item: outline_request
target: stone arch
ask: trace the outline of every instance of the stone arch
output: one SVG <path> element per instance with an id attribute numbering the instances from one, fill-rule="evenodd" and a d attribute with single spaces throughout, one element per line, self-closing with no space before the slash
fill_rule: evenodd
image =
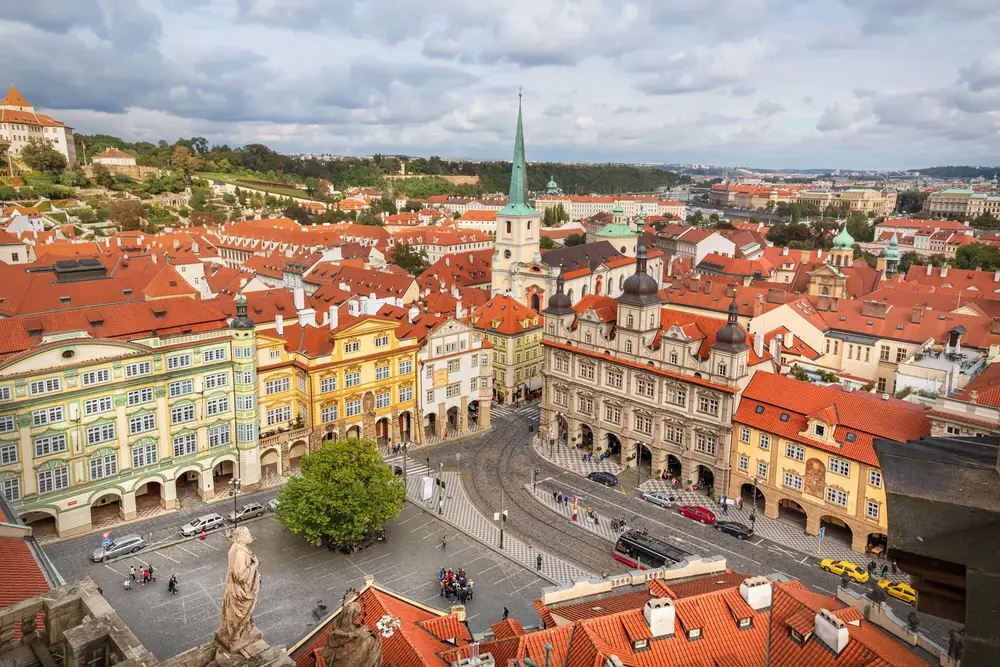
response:
<path id="1" fill-rule="evenodd" d="M 598 275 L 595 280 L 595 284 L 594 295 L 601 295 L 603 289 L 604 283 L 604 279 L 602 275 Z"/>
<path id="2" fill-rule="evenodd" d="M 19 512 L 18 517 L 32 529 L 32 534 L 36 539 L 41 538 L 54 537 L 58 536 L 59 516 L 59 510 L 54 507 L 33 508 L 31 511 Z"/>
<path id="3" fill-rule="evenodd" d="M 99 499 L 107 495 L 117 495 L 119 502 L 124 501 L 125 493 L 127 492 L 116 486 L 95 490 L 88 499 L 88 505 L 93 505 L 94 501 Z"/>
<path id="4" fill-rule="evenodd" d="M 855 541 L 855 528 L 849 523 L 843 519 L 834 515 L 828 514 L 823 514 L 818 517 L 818 524 L 820 528 L 825 528 L 824 535 L 824 540 L 834 540 L 842 544 L 854 545 Z"/>
<path id="5" fill-rule="evenodd" d="M 359 440 L 362 436 L 362 432 L 361 425 L 356 424 L 347 428 L 346 437 L 348 440 L 352 439 Z"/>
<path id="6" fill-rule="evenodd" d="M 536 311 L 536 312 L 540 311 L 540 299 L 538 293 L 532 293 L 530 299 L 530 305 L 531 309 Z"/>
<path id="7" fill-rule="evenodd" d="M 281 454 L 277 447 L 270 447 L 262 452 L 261 457 L 261 473 L 262 477 L 276 477 L 280 476 L 282 472 L 281 467 Z"/>
<path id="8" fill-rule="evenodd" d="M 135 495 L 135 499 L 137 511 L 151 509 L 157 506 L 164 508 L 168 507 L 167 485 L 171 480 L 166 479 L 163 475 L 154 473 L 143 478 L 133 484 L 132 491 Z"/>
<path id="9" fill-rule="evenodd" d="M 588 291 L 589 287 L 586 283 L 582 286 L 581 293 L 581 297 L 585 297 L 588 295 Z"/>
<path id="10" fill-rule="evenodd" d="M 758 485 L 755 490 L 753 483 L 742 483 L 740 490 L 740 495 L 746 506 L 753 507 L 756 498 L 756 507 L 758 512 L 762 513 L 766 510 L 767 504 L 767 499 L 763 489 Z"/>
<path id="11" fill-rule="evenodd" d="M 88 504 L 90 512 L 90 520 L 92 528 L 104 527 L 118 523 L 126 518 L 126 493 L 117 487 L 107 487 L 93 492 L 88 500 Z M 115 498 L 115 502 L 99 502 L 107 498 Z"/>
<path id="12" fill-rule="evenodd" d="M 298 470 L 300 466 L 302 457 L 308 453 L 308 446 L 305 440 L 298 440 L 290 446 L 288 451 L 289 467 L 288 465 L 289 471 L 294 472 Z M 335 437 L 336 433 L 332 432 Z"/>
<path id="13" fill-rule="evenodd" d="M 568 298 L 569 297 L 571 303 L 573 301 L 574 293 L 572 288 L 570 288 L 567 293 Z"/>

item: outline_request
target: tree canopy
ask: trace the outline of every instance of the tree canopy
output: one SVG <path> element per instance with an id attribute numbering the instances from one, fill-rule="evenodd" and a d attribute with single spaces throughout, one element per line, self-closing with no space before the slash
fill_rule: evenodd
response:
<path id="1" fill-rule="evenodd" d="M 320 450 L 303 456 L 300 477 L 293 477 L 279 490 L 276 516 L 284 527 L 314 545 L 325 544 L 339 546 L 362 539 L 368 531 L 380 529 L 400 513 L 405 495 L 405 485 L 384 462 L 373 440 L 345 440 L 325 444 Z"/>
<path id="2" fill-rule="evenodd" d="M 403 243 L 395 246 L 392 251 L 391 256 L 391 261 L 396 265 L 405 270 L 413 276 L 418 276 L 430 266 L 426 252 L 423 250 L 417 250 L 408 244 Z"/>
<path id="3" fill-rule="evenodd" d="M 1000 268 L 1000 248 L 979 243 L 974 243 L 958 248 L 956 255 L 956 266 L 961 269 L 975 269 L 980 268 L 986 271 L 995 271 Z"/>
<path id="4" fill-rule="evenodd" d="M 59 152 L 46 140 L 31 138 L 21 150 L 21 158 L 29 168 L 38 171 L 60 173 L 66 169 L 67 163 L 66 157 Z"/>

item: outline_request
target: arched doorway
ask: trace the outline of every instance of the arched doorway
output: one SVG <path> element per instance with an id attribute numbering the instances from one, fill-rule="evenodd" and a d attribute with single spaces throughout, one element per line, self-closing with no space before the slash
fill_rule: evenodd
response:
<path id="1" fill-rule="evenodd" d="M 610 433 L 607 436 L 607 455 L 621 454 L 621 444 L 619 439 L 614 434 Z"/>
<path id="2" fill-rule="evenodd" d="M 597 276 L 595 284 L 595 288 L 594 293 L 596 295 L 601 295 L 602 293 L 604 283 L 603 276 Z"/>
<path id="3" fill-rule="evenodd" d="M 680 459 L 673 455 L 668 455 L 667 460 L 667 469 L 668 475 L 680 479 L 682 472 L 682 465 Z"/>
<path id="4" fill-rule="evenodd" d="M 38 540 L 54 539 L 58 536 L 57 527 L 57 520 L 55 514 L 47 511 L 35 511 L 33 512 L 27 512 L 19 515 L 21 520 L 32 529 L 32 535 Z"/>
<path id="5" fill-rule="evenodd" d="M 460 429 L 459 420 L 459 410 L 458 406 L 453 406 L 446 411 L 446 430 L 444 435 L 452 435 L 458 433 Z"/>
<path id="6" fill-rule="evenodd" d="M 424 424 L 425 438 L 433 437 L 436 435 L 437 423 L 437 415 L 434 413 L 429 413 L 424 416 Z"/>
<path id="7" fill-rule="evenodd" d="M 325 443 L 329 442 L 333 442 L 337 440 L 337 433 L 334 426 L 326 426 L 326 430 L 321 440 Z"/>
<path id="8" fill-rule="evenodd" d="M 390 421 L 388 417 L 382 417 L 376 421 L 375 426 L 376 441 L 380 448 L 387 447 L 389 443 L 390 435 Z"/>
<path id="9" fill-rule="evenodd" d="M 275 478 L 281 476 L 281 462 L 280 455 L 275 448 L 270 448 L 263 453 L 261 457 L 261 472 L 262 478 Z"/>
<path id="10" fill-rule="evenodd" d="M 289 461 L 289 470 L 291 474 L 299 472 L 302 457 L 308 452 L 306 442 L 301 440 L 295 442 L 290 448 L 288 453 Z M 336 439 L 336 433 L 330 433 L 334 440 Z"/>
<path id="11" fill-rule="evenodd" d="M 346 435 L 347 439 L 354 439 L 356 440 L 361 438 L 361 427 L 358 425 L 353 425 L 348 428 Z"/>
<path id="12" fill-rule="evenodd" d="M 584 424 L 581 427 L 581 439 L 582 447 L 586 449 L 593 449 L 594 439 L 592 429 L 588 425 Z"/>
<path id="13" fill-rule="evenodd" d="M 650 446 L 641 442 L 636 442 L 634 446 L 635 448 L 636 464 L 639 469 L 639 478 L 643 480 L 651 479 L 652 475 L 652 452 Z"/>
<path id="14" fill-rule="evenodd" d="M 400 436 L 403 442 L 409 443 L 412 437 L 411 432 L 412 415 L 409 411 L 405 411 L 398 416 L 398 425 Z"/>
<path id="15" fill-rule="evenodd" d="M 824 541 L 829 540 L 834 541 L 848 548 L 853 544 L 853 531 L 847 523 L 837 517 L 829 515 L 824 515 L 820 517 L 820 527 L 825 528 L 824 535 Z"/>
<path id="16" fill-rule="evenodd" d="M 753 507 L 756 500 L 756 507 L 759 513 L 763 513 L 766 506 L 766 498 L 763 492 L 759 487 L 755 488 L 753 484 L 749 483 L 745 483 L 741 485 L 740 493 L 745 505 L 749 507 Z"/>
<path id="17" fill-rule="evenodd" d="M 803 506 L 796 501 L 788 498 L 782 498 L 778 503 L 778 519 L 793 524 L 805 530 L 807 522 L 807 515 Z"/>
<path id="18" fill-rule="evenodd" d="M 538 293 L 532 293 L 530 299 L 530 307 L 537 312 L 540 310 L 540 299 Z"/>
<path id="19" fill-rule="evenodd" d="M 696 481 L 699 486 L 708 493 L 714 486 L 714 472 L 708 467 L 703 465 L 699 465 L 697 471 L 697 477 Z"/>
<path id="20" fill-rule="evenodd" d="M 113 525 L 121 522 L 124 518 L 124 511 L 121 493 L 116 490 L 108 490 L 98 493 L 96 497 L 92 500 L 90 508 L 91 512 L 91 524 L 92 528 L 100 528 Z"/>
<path id="21" fill-rule="evenodd" d="M 479 421 L 479 400 L 474 400 L 469 403 L 467 410 L 467 420 L 470 427 L 478 425 Z"/>
<path id="22" fill-rule="evenodd" d="M 202 473 L 199 469 L 189 469 L 180 472 L 175 480 L 176 496 L 180 507 L 183 506 L 189 501 L 194 501 L 200 498 L 199 489 L 199 480 Z"/>
<path id="23" fill-rule="evenodd" d="M 216 494 L 222 494 L 226 493 L 232 480 L 235 476 L 236 470 L 235 462 L 228 460 L 223 460 L 213 467 L 212 475 L 214 490 Z"/>
<path id="24" fill-rule="evenodd" d="M 160 508 L 166 508 L 166 502 L 164 496 L 164 486 L 159 480 L 152 480 L 141 483 L 135 487 L 135 494 L 136 510 L 138 515 L 142 516 L 144 512 L 150 512 Z"/>
<path id="25" fill-rule="evenodd" d="M 561 446 L 568 446 L 569 434 L 568 423 L 565 417 L 561 414 L 557 414 L 556 423 L 556 437 L 557 443 Z"/>

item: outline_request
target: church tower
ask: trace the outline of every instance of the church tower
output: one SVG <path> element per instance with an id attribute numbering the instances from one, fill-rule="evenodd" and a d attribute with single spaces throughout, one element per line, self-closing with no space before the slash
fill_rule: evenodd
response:
<path id="1" fill-rule="evenodd" d="M 627 353 L 638 354 L 640 346 L 650 346 L 655 333 L 660 328 L 660 313 L 663 301 L 658 292 L 659 288 L 658 281 L 647 273 L 647 253 L 644 245 L 639 245 L 637 250 L 635 270 L 634 274 L 625 280 L 621 295 L 617 297 L 618 309 L 616 327 L 623 346 L 618 349 Z"/>
<path id="2" fill-rule="evenodd" d="M 519 94 L 519 103 L 508 204 L 496 214 L 497 223 L 495 241 L 495 251 L 492 261 L 492 275 L 491 290 L 493 294 L 512 292 L 515 275 L 519 266 L 541 261 L 539 242 L 540 238 L 541 214 L 528 204 L 528 180 L 523 135 L 521 104 Z M 514 294 L 519 300 L 522 295 Z"/>
<path id="3" fill-rule="evenodd" d="M 240 480 L 242 486 L 249 486 L 259 483 L 261 479 L 261 473 L 259 443 L 257 399 L 256 346 L 254 322 L 249 318 L 246 299 L 242 293 L 236 296 L 236 317 L 230 322 L 233 338 L 233 354 L 235 374 L 236 426 L 236 442 L 238 453 L 238 467 L 233 476 Z"/>

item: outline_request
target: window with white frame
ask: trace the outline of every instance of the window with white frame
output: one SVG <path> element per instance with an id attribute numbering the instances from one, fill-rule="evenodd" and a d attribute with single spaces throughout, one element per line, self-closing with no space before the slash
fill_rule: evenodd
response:
<path id="1" fill-rule="evenodd" d="M 37 489 L 39 495 L 56 491 L 68 488 L 69 484 L 69 469 L 67 466 L 37 472 Z"/>
<path id="2" fill-rule="evenodd" d="M 288 377 L 265 381 L 265 394 L 267 395 L 284 392 L 290 390 L 290 378 Z"/>
<path id="3" fill-rule="evenodd" d="M 208 400 L 206 404 L 206 412 L 207 416 L 214 416 L 225 413 L 229 411 L 229 401 L 228 396 L 222 396 Z"/>
<path id="4" fill-rule="evenodd" d="M 361 400 L 352 400 L 346 402 L 346 417 L 353 417 L 361 414 Z"/>
<path id="5" fill-rule="evenodd" d="M 0 418 L 0 434 L 12 432 L 16 430 L 16 421 L 14 415 L 2 415 Z"/>
<path id="6" fill-rule="evenodd" d="M 255 346 L 237 346 L 233 348 L 234 358 L 246 359 L 250 359 L 256 356 Z"/>
<path id="7" fill-rule="evenodd" d="M 84 414 L 87 416 L 113 411 L 114 407 L 113 396 L 105 396 L 91 399 L 84 400 Z"/>
<path id="8" fill-rule="evenodd" d="M 29 393 L 32 395 L 37 395 L 56 392 L 61 390 L 61 378 L 49 378 L 47 379 L 33 381 L 29 383 Z"/>
<path id="9" fill-rule="evenodd" d="M 2 386 L 0 389 L 0 402 L 5 401 L 11 401 L 12 397 L 11 387 L 7 386 Z"/>
<path id="10" fill-rule="evenodd" d="M 629 354 L 633 353 L 633 342 L 630 340 L 626 340 L 625 343 L 625 352 Z"/>
<path id="11" fill-rule="evenodd" d="M 391 366 L 387 364 L 385 365 L 376 367 L 376 381 L 384 380 L 389 378 L 391 373 L 390 370 Z"/>
<path id="12" fill-rule="evenodd" d="M 253 442 L 256 438 L 256 423 L 239 423 L 237 426 L 237 438 L 239 442 Z"/>
<path id="13" fill-rule="evenodd" d="M 271 409 L 266 412 L 266 422 L 268 426 L 273 425 L 280 424 L 291 421 L 291 406 L 280 406 L 275 408 Z"/>
<path id="14" fill-rule="evenodd" d="M 749 443 L 751 439 L 751 433 L 750 429 L 745 427 L 741 427 L 740 434 L 740 441 L 745 443 Z"/>
<path id="15" fill-rule="evenodd" d="M 118 472 L 118 463 L 117 452 L 101 457 L 90 459 L 89 464 L 90 480 L 97 480 L 116 475 Z"/>
<path id="16" fill-rule="evenodd" d="M 470 356 L 471 362 L 471 366 L 473 367 L 477 367 L 478 357 L 478 355 L 474 354 Z"/>
<path id="17" fill-rule="evenodd" d="M 375 347 L 383 347 L 389 345 L 389 339 L 388 335 L 383 334 L 375 338 Z"/>
<path id="18" fill-rule="evenodd" d="M 15 502 L 21 499 L 20 477 L 9 477 L 2 481 L 2 492 L 5 499 L 10 502 Z"/>
<path id="19" fill-rule="evenodd" d="M 713 435 L 698 432 L 696 440 L 696 450 L 711 455 L 716 455 L 717 438 Z"/>
<path id="20" fill-rule="evenodd" d="M 212 374 L 204 376 L 204 386 L 205 390 L 209 390 L 221 387 L 228 386 L 228 373 L 223 372 L 223 373 Z"/>
<path id="21" fill-rule="evenodd" d="M 155 413 L 150 413 L 146 414 L 130 416 L 128 422 L 129 434 L 132 435 L 154 431 L 156 430 L 156 417 Z"/>
<path id="22" fill-rule="evenodd" d="M 333 422 L 339 419 L 338 410 L 338 405 L 334 404 L 332 405 L 321 407 L 321 421 L 324 423 L 328 423 Z"/>
<path id="23" fill-rule="evenodd" d="M 132 468 L 140 468 L 155 465 L 158 461 L 158 446 L 155 442 L 134 446 L 131 451 L 132 459 Z"/>
<path id="24" fill-rule="evenodd" d="M 177 435 L 172 439 L 173 453 L 173 457 L 180 457 L 197 453 L 197 441 L 196 434 L 192 433 Z"/>
<path id="25" fill-rule="evenodd" d="M 636 414 L 634 417 L 634 430 L 640 433 L 651 435 L 652 433 L 652 419 L 646 415 Z"/>
<path id="26" fill-rule="evenodd" d="M 113 421 L 109 423 L 91 426 L 86 429 L 86 441 L 88 446 L 111 441 L 116 438 L 116 425 Z"/>
<path id="27" fill-rule="evenodd" d="M 759 436 L 759 447 L 765 450 L 769 450 L 770 444 L 770 435 L 761 433 Z"/>
<path id="28" fill-rule="evenodd" d="M 880 514 L 880 505 L 877 501 L 871 500 L 866 501 L 866 516 L 873 519 L 878 519 Z"/>
<path id="29" fill-rule="evenodd" d="M 589 396 L 585 396 L 581 395 L 578 401 L 578 407 L 579 411 L 585 414 L 592 415 L 594 410 L 594 402 L 593 398 Z"/>
<path id="30" fill-rule="evenodd" d="M 62 406 L 55 406 L 38 410 L 32 411 L 32 425 L 36 427 L 54 423 L 58 423 L 64 421 L 64 410 Z"/>
<path id="31" fill-rule="evenodd" d="M 825 437 L 826 426 L 822 424 L 816 423 L 813 430 L 814 434 L 819 437 Z"/>
<path id="32" fill-rule="evenodd" d="M 412 401 L 413 395 L 413 388 L 410 386 L 399 388 L 399 402 L 407 402 Z"/>
<path id="33" fill-rule="evenodd" d="M 376 395 L 376 409 L 383 409 L 388 408 L 391 404 L 391 392 L 387 391 Z"/>
<path id="34" fill-rule="evenodd" d="M 585 363 L 581 362 L 579 366 L 579 371 L 581 379 L 593 380 L 595 376 L 595 365 L 591 363 Z"/>
<path id="35" fill-rule="evenodd" d="M 332 377 L 322 378 L 320 384 L 320 393 L 329 393 L 335 391 L 337 388 L 337 380 L 336 376 L 330 376 Z"/>
<path id="36" fill-rule="evenodd" d="M 608 385 L 615 388 L 621 388 L 623 383 L 623 376 L 622 372 L 616 369 L 608 369 L 606 379 Z"/>
<path id="37" fill-rule="evenodd" d="M 360 385 L 360 381 L 361 375 L 360 371 L 354 371 L 352 372 L 345 373 L 345 387 L 349 388 L 354 387 Z"/>
<path id="38" fill-rule="evenodd" d="M 637 381 L 637 392 L 641 395 L 647 397 L 653 397 L 655 388 L 655 384 L 653 380 L 646 378 L 639 378 Z"/>
<path id="39" fill-rule="evenodd" d="M 804 448 L 800 446 L 789 443 L 786 443 L 785 457 L 801 462 L 804 461 Z"/>
<path id="40" fill-rule="evenodd" d="M 881 488 L 882 484 L 882 476 L 880 471 L 876 470 L 870 470 L 869 473 L 868 483 L 872 486 L 877 488 Z"/>
<path id="41" fill-rule="evenodd" d="M 56 435 L 47 436 L 34 439 L 33 443 L 36 458 L 50 455 L 67 451 L 67 438 L 65 434 L 54 434 Z"/>
<path id="42" fill-rule="evenodd" d="M 783 486 L 798 491 L 802 491 L 803 487 L 803 478 L 795 472 L 786 471 L 783 476 Z"/>
<path id="43" fill-rule="evenodd" d="M 146 375 L 152 373 L 152 361 L 142 361 L 125 365 L 125 377 L 128 378 L 136 377 Z"/>
<path id="44" fill-rule="evenodd" d="M 704 396 L 699 396 L 698 407 L 699 412 L 717 416 L 719 407 L 719 402 L 717 398 Z"/>
<path id="45" fill-rule="evenodd" d="M 568 372 L 569 363 L 568 359 L 558 356 L 554 358 L 554 369 L 559 372 Z"/>
<path id="46" fill-rule="evenodd" d="M 167 370 L 173 370 L 183 368 L 190 367 L 192 362 L 191 354 L 184 354 L 180 355 L 170 356 L 166 358 L 166 364 Z"/>
<path id="47" fill-rule="evenodd" d="M 203 355 L 203 361 L 206 363 L 225 360 L 226 358 L 226 348 L 224 347 L 217 347 L 204 350 Z M 234 348 L 238 350 L 242 348 Z"/>
<path id="48" fill-rule="evenodd" d="M 239 371 L 235 372 L 235 383 L 241 385 L 252 385 L 255 381 L 255 371 L 251 370 L 247 371 Z"/>
<path id="49" fill-rule="evenodd" d="M 605 406 L 605 420 L 609 422 L 617 424 L 621 422 L 621 408 L 618 406 L 609 404 Z"/>
<path id="50" fill-rule="evenodd" d="M 426 395 L 425 400 L 426 403 L 430 404 L 434 402 L 435 394 L 435 390 L 431 389 L 426 391 Z"/>
<path id="51" fill-rule="evenodd" d="M 558 405 L 562 406 L 566 406 L 568 401 L 568 395 L 565 389 L 561 387 L 554 387 L 553 390 L 553 402 Z"/>
<path id="52" fill-rule="evenodd" d="M 236 408 L 238 410 L 245 411 L 254 409 L 256 402 L 256 396 L 252 394 L 238 394 L 235 396 Z"/>
<path id="53" fill-rule="evenodd" d="M 222 424 L 208 429 L 208 439 L 209 447 L 212 448 L 231 444 L 231 430 L 229 424 Z"/>
<path id="54" fill-rule="evenodd" d="M 0 445 L 0 465 L 4 466 L 17 463 L 17 451 L 18 449 L 16 444 L 8 444 L 4 445 Z"/>
<path id="55" fill-rule="evenodd" d="M 427 365 L 425 368 L 425 375 L 426 379 L 432 379 L 434 374 L 433 365 Z"/>
<path id="56" fill-rule="evenodd" d="M 485 353 L 481 354 L 481 364 L 485 365 L 489 364 L 489 353 Z"/>
<path id="57" fill-rule="evenodd" d="M 172 407 L 170 412 L 172 425 L 190 422 L 196 418 L 194 405 L 190 404 Z"/>
<path id="58" fill-rule="evenodd" d="M 827 488 L 826 499 L 827 501 L 838 505 L 846 507 L 848 503 L 848 494 L 844 491 L 830 487 Z"/>
<path id="59" fill-rule="evenodd" d="M 109 382 L 111 379 L 111 373 L 110 369 L 98 369 L 81 373 L 81 381 L 83 386 L 87 386 Z"/>
<path id="60" fill-rule="evenodd" d="M 677 353 L 672 351 L 669 356 L 669 359 L 670 363 L 676 365 L 678 362 L 678 357 Z"/>
<path id="61" fill-rule="evenodd" d="M 453 383 L 455 384 L 448 385 L 446 389 L 446 397 L 448 398 L 458 396 L 460 393 L 460 383 Z"/>
<path id="62" fill-rule="evenodd" d="M 447 370 L 450 372 L 456 372 L 460 371 L 460 359 L 450 359 L 447 364 Z"/>
<path id="63" fill-rule="evenodd" d="M 960 435 L 960 428 L 956 426 L 952 425 L 946 425 L 946 433 L 950 435 Z"/>
<path id="64" fill-rule="evenodd" d="M 412 373 L 413 363 L 412 365 L 412 360 L 407 359 L 399 362 L 399 374 L 404 375 Z M 473 365 L 475 365 L 475 361 L 476 357 L 473 354 Z"/>
<path id="65" fill-rule="evenodd" d="M 472 378 L 470 381 L 470 391 L 476 391 L 478 387 L 478 378 Z"/>
<path id="66" fill-rule="evenodd" d="M 745 455 L 740 454 L 738 461 L 738 469 L 743 472 L 748 472 L 749 466 L 749 458 Z"/>
<path id="67" fill-rule="evenodd" d="M 194 391 L 193 379 L 180 380 L 182 381 L 173 382 L 168 385 L 168 396 L 171 398 L 192 394 Z"/>
<path id="68" fill-rule="evenodd" d="M 352 353 L 360 351 L 360 341 L 352 341 L 345 343 L 344 348 L 344 353 Z"/>
<path id="69" fill-rule="evenodd" d="M 763 462 L 758 462 L 757 473 L 757 478 L 767 480 L 768 464 Z"/>
<path id="70" fill-rule="evenodd" d="M 685 388 L 670 387 L 666 393 L 666 398 L 668 403 L 681 406 L 686 406 L 686 398 L 687 392 Z"/>
<path id="71" fill-rule="evenodd" d="M 269 353 L 269 358 L 272 360 L 280 359 L 281 355 L 281 351 L 276 349 L 275 350 L 271 350 Z"/>
<path id="72" fill-rule="evenodd" d="M 831 457 L 829 461 L 828 468 L 830 472 L 847 477 L 849 477 L 851 465 L 849 461 L 840 460 Z"/>

